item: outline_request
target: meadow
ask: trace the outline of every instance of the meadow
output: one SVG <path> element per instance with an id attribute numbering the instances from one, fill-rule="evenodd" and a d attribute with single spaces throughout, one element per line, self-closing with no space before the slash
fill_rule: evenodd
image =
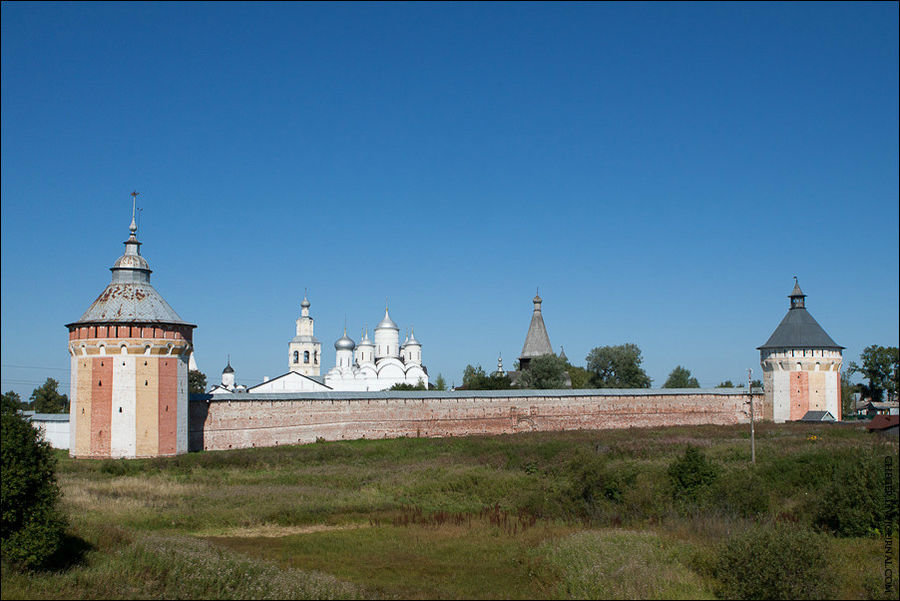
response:
<path id="1" fill-rule="evenodd" d="M 399 598 L 428 599 L 489 598 L 708 598 L 755 594 L 743 584 L 785 578 L 769 569 L 774 565 L 816 564 L 814 570 L 790 576 L 800 588 L 786 589 L 781 596 L 815 596 L 825 598 L 896 598 L 897 550 L 896 510 L 884 509 L 886 476 L 896 492 L 898 445 L 857 425 L 761 424 L 757 428 L 757 464 L 751 466 L 748 426 L 712 426 L 545 433 L 436 439 L 364 440 L 198 453 L 153 460 L 75 460 L 58 451 L 58 477 L 69 526 L 65 548 L 46 570 L 22 573 L 3 565 L 1 598 Z M 889 524 L 893 592 L 884 586 L 885 519 Z M 886 512 L 875 524 L 869 519 L 873 506 Z M 732 582 L 737 571 L 746 582 Z"/>

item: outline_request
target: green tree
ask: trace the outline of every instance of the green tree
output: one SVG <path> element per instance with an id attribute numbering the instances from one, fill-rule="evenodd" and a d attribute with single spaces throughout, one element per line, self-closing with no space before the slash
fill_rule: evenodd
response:
<path id="1" fill-rule="evenodd" d="M 486 374 L 481 366 L 477 366 L 467 365 L 463 374 L 463 384 L 457 389 L 468 390 L 493 390 L 510 389 L 512 386 L 510 379 L 506 374 L 499 374 L 495 373 L 490 375 Z"/>
<path id="2" fill-rule="evenodd" d="M 0 525 L 2 532 L 2 557 L 14 566 L 30 569 L 44 565 L 57 550 L 62 542 L 65 526 L 64 518 L 58 507 L 60 492 L 55 479 L 55 459 L 50 446 L 36 428 L 4 402 L 0 418 L 0 462 L 2 466 L 2 518 Z"/>
<path id="3" fill-rule="evenodd" d="M 884 347 L 877 345 L 872 345 L 865 348 L 860 357 L 862 366 L 852 361 L 849 365 L 848 373 L 853 374 L 858 373 L 868 380 L 866 391 L 873 401 L 882 401 L 885 391 L 889 400 L 897 399 L 898 383 L 898 372 L 900 372 L 900 350 L 896 347 Z"/>
<path id="4" fill-rule="evenodd" d="M 650 388 L 651 380 L 641 366 L 642 361 L 641 352 L 638 346 L 632 343 L 627 343 L 622 345 L 599 347 L 592 349 L 586 358 L 587 364 L 587 370 L 591 372 L 593 386 L 600 388 Z"/>
<path id="5" fill-rule="evenodd" d="M 205 374 L 198 370 L 190 370 L 188 374 L 188 390 L 189 394 L 202 394 L 206 392 L 207 380 Z"/>
<path id="6" fill-rule="evenodd" d="M 420 383 L 414 385 L 407 383 L 397 383 L 391 386 L 389 390 L 400 391 L 411 391 L 426 390 L 426 385 L 422 382 L 418 382 Z"/>
<path id="7" fill-rule="evenodd" d="M 591 372 L 582 367 L 568 365 L 567 369 L 573 389 L 583 389 L 592 388 Z"/>
<path id="8" fill-rule="evenodd" d="M 758 379 L 755 379 L 751 381 L 751 388 L 755 388 L 753 389 L 759 388 L 761 389 L 765 387 L 762 381 Z"/>
<path id="9" fill-rule="evenodd" d="M 435 381 L 435 386 L 434 384 L 435 389 L 443 391 L 447 389 L 447 385 L 445 380 L 440 372 Z"/>
<path id="10" fill-rule="evenodd" d="M 546 354 L 535 358 L 530 361 L 527 369 L 521 372 L 517 383 L 519 388 L 538 389 L 558 389 L 566 386 L 566 362 L 554 354 Z"/>
<path id="11" fill-rule="evenodd" d="M 23 408 L 23 404 L 19 395 L 13 391 L 9 391 L 2 394 L 2 406 L 4 411 L 16 411 Z"/>
<path id="12" fill-rule="evenodd" d="M 853 384 L 850 379 L 850 374 L 845 370 L 841 372 L 841 409 L 843 418 L 852 417 L 856 415 L 856 410 L 853 397 L 855 393 L 860 392 L 858 384 Z"/>
<path id="13" fill-rule="evenodd" d="M 58 393 L 59 382 L 52 378 L 47 378 L 44 384 L 34 390 L 30 398 L 30 402 L 31 406 L 36 413 L 67 413 L 69 410 L 69 402 L 67 395 Z"/>
<path id="14" fill-rule="evenodd" d="M 691 376 L 691 371 L 681 366 L 676 366 L 669 375 L 663 387 L 664 388 L 699 388 L 700 386 L 697 378 Z"/>
<path id="15" fill-rule="evenodd" d="M 717 388 L 734 388 L 735 386 L 732 381 L 728 380 L 722 382 L 715 387 Z"/>

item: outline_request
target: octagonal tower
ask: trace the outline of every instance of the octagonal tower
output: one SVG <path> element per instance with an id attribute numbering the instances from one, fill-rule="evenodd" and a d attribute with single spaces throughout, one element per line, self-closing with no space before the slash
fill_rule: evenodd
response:
<path id="1" fill-rule="evenodd" d="M 188 375 L 194 325 L 183 321 L 150 284 L 151 269 L 141 254 L 133 215 L 124 254 L 113 264 L 111 282 L 79 320 L 68 324 L 71 361 L 70 414 L 70 455 L 76 457 L 149 457 L 173 455 L 188 452 Z"/>

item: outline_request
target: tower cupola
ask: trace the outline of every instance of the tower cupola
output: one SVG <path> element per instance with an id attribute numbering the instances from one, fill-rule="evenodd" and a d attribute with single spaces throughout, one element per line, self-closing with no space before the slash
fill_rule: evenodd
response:
<path id="1" fill-rule="evenodd" d="M 794 276 L 795 285 L 790 295 L 789 294 L 790 302 L 790 309 L 805 308 L 805 299 L 806 295 L 802 291 L 799 286 L 798 281 L 796 276 Z"/>

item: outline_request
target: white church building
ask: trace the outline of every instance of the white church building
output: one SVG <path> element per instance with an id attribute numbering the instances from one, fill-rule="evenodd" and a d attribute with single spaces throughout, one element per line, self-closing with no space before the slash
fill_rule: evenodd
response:
<path id="1" fill-rule="evenodd" d="M 212 394 L 253 393 L 283 393 L 329 391 L 377 391 L 389 389 L 396 384 L 428 385 L 427 369 L 422 363 L 422 348 L 412 330 L 401 345 L 399 327 L 390 317 L 386 307 L 384 317 L 374 330 L 374 341 L 369 339 L 365 330 L 358 345 L 345 332 L 334 344 L 336 354 L 335 365 L 323 378 L 320 374 L 321 358 L 321 345 L 314 335 L 314 324 L 309 312 L 311 304 L 305 295 L 301 305 L 301 314 L 296 323 L 296 334 L 288 344 L 288 372 L 272 378 L 266 378 L 262 383 L 249 387 L 236 384 L 234 370 L 229 363 L 223 371 L 221 385 L 216 385 L 208 392 Z"/>
<path id="2" fill-rule="evenodd" d="M 422 363 L 422 346 L 416 339 L 413 330 L 401 345 L 399 327 L 391 318 L 386 307 L 384 317 L 374 330 L 374 340 L 370 340 L 365 330 L 358 345 L 348 336 L 345 329 L 343 336 L 335 342 L 336 364 L 325 376 L 325 384 L 334 390 L 355 391 L 375 391 L 388 389 L 396 384 L 423 385 L 427 387 L 428 381 L 427 371 Z"/>

